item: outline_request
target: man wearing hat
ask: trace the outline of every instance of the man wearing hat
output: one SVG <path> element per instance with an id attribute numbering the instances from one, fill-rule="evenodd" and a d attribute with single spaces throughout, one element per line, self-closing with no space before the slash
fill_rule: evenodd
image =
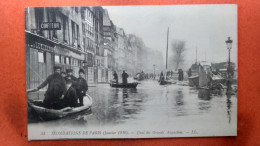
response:
<path id="1" fill-rule="evenodd" d="M 65 79 L 60 75 L 61 71 L 61 67 L 59 66 L 55 66 L 54 69 L 54 73 L 48 76 L 46 80 L 34 90 L 37 91 L 42 88 L 48 85 L 47 91 L 45 93 L 45 97 L 43 103 L 46 108 L 58 109 L 60 105 L 60 99 L 64 97 L 66 90 L 66 88 Z"/>
<path id="2" fill-rule="evenodd" d="M 83 106 L 83 99 L 86 94 L 86 92 L 88 89 L 88 85 L 85 79 L 84 78 L 85 73 L 83 69 L 80 69 L 79 72 L 79 78 L 77 79 L 78 83 L 77 81 L 78 85 L 77 90 L 77 94 L 79 101 L 79 105 L 82 106 Z"/>
<path id="3" fill-rule="evenodd" d="M 129 75 L 124 71 L 126 70 L 123 70 L 122 77 L 122 82 L 123 84 L 127 84 L 127 79 Z"/>
<path id="4" fill-rule="evenodd" d="M 78 107 L 77 96 L 76 90 L 72 85 L 72 81 L 70 80 L 66 80 L 66 92 L 63 99 L 62 100 L 60 108 L 61 106 L 61 108 L 70 107 Z"/>
<path id="5" fill-rule="evenodd" d="M 67 79 L 71 80 L 74 85 L 74 82 L 77 82 L 77 78 L 74 76 L 73 75 L 73 70 L 71 69 L 67 69 L 66 72 L 67 74 L 66 79 Z"/>

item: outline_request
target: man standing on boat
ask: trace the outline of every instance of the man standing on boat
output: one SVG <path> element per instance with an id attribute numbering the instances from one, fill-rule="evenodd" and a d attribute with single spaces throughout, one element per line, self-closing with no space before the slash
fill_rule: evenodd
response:
<path id="1" fill-rule="evenodd" d="M 118 76 L 115 70 L 114 73 L 115 74 L 113 74 L 115 82 L 116 82 L 117 85 L 118 83 Z"/>
<path id="2" fill-rule="evenodd" d="M 47 90 L 45 93 L 45 97 L 43 103 L 46 108 L 58 109 L 60 104 L 60 99 L 64 97 L 66 90 L 66 86 L 65 79 L 60 75 L 61 71 L 61 67 L 57 66 L 54 67 L 54 72 L 51 76 L 50 74 L 45 81 L 34 90 L 37 91 L 42 88 L 44 88 L 47 84 L 48 86 Z"/>
<path id="3" fill-rule="evenodd" d="M 188 77 L 191 77 L 192 75 L 191 67 L 190 69 L 189 67 L 188 73 Z"/>
<path id="4" fill-rule="evenodd" d="M 126 70 L 123 70 L 122 77 L 122 82 L 123 84 L 127 84 L 127 82 L 128 74 L 124 71 Z"/>
<path id="5" fill-rule="evenodd" d="M 78 87 L 77 88 L 77 94 L 79 101 L 79 106 L 83 106 L 84 105 L 83 103 L 83 99 L 86 94 L 86 92 L 88 89 L 88 85 L 85 79 L 84 78 L 85 73 L 83 69 L 80 69 L 79 72 L 79 78 L 77 80 Z"/>
<path id="6" fill-rule="evenodd" d="M 164 81 L 164 77 L 163 70 L 160 75 L 160 77 L 159 82 Z"/>
<path id="7" fill-rule="evenodd" d="M 183 71 L 184 70 L 180 69 L 179 68 L 178 73 L 179 74 L 178 79 L 179 81 L 183 81 Z"/>

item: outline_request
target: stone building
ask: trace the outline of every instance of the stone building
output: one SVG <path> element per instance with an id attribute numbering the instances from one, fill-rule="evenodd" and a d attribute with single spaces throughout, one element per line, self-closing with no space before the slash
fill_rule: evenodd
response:
<path id="1" fill-rule="evenodd" d="M 84 59 L 84 51 L 82 35 L 81 14 L 81 8 L 77 7 L 64 7 L 60 8 L 54 7 L 36 7 L 34 8 L 26 8 L 25 11 L 26 25 L 25 23 L 26 45 L 26 64 L 27 84 L 27 88 L 34 88 L 38 86 L 41 82 L 45 80 L 47 76 L 53 73 L 53 67 L 57 65 L 61 66 L 63 71 L 69 68 L 74 69 L 74 75 L 77 76 L 79 68 L 81 68 L 83 64 Z"/>

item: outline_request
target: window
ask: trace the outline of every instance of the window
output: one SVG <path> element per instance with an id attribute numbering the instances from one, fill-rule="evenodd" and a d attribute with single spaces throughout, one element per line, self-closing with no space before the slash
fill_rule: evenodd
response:
<path id="1" fill-rule="evenodd" d="M 62 14 L 61 13 L 62 17 L 62 21 L 63 33 L 63 41 L 67 43 L 68 43 L 68 17 Z"/>
<path id="2" fill-rule="evenodd" d="M 81 66 L 81 62 L 82 61 L 78 60 L 78 66 Z"/>
<path id="3" fill-rule="evenodd" d="M 38 7 L 36 8 L 35 9 L 35 16 L 36 26 L 38 30 L 37 32 L 39 35 L 43 35 L 42 30 L 40 28 L 41 22 L 43 22 L 44 14 L 44 9 L 39 7 Z"/>
<path id="4" fill-rule="evenodd" d="M 70 58 L 69 57 L 65 57 L 65 64 L 70 64 Z"/>
<path id="5" fill-rule="evenodd" d="M 82 23 L 82 34 L 85 35 L 85 25 L 86 24 Z"/>
<path id="6" fill-rule="evenodd" d="M 93 65 L 93 58 L 92 54 L 88 53 L 87 60 L 89 61 L 87 61 L 89 65 Z"/>
<path id="7" fill-rule="evenodd" d="M 55 63 L 60 63 L 60 56 L 59 55 L 55 55 Z"/>
<path id="8" fill-rule="evenodd" d="M 77 47 L 79 44 L 78 37 L 79 39 L 79 24 L 78 26 L 75 22 L 71 21 L 72 26 L 71 24 L 72 30 L 72 45 Z"/>
<path id="9" fill-rule="evenodd" d="M 64 64 L 64 60 L 65 62 L 64 57 L 65 56 L 61 56 L 60 60 L 61 58 L 61 64 Z"/>
<path id="10" fill-rule="evenodd" d="M 75 7 L 75 12 L 78 13 L 79 12 L 79 8 L 77 7 Z"/>
<path id="11" fill-rule="evenodd" d="M 86 51 L 87 46 L 86 42 L 86 38 L 84 36 L 83 41 L 83 47 L 85 53 Z"/>
<path id="12" fill-rule="evenodd" d="M 38 62 L 42 63 L 46 62 L 45 61 L 44 53 L 42 52 L 38 52 Z"/>

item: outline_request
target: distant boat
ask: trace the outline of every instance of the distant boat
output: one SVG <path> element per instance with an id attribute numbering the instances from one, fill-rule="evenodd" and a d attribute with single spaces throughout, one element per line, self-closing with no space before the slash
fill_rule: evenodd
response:
<path id="1" fill-rule="evenodd" d="M 208 82 L 209 80 L 207 74 L 207 73 L 204 68 L 201 64 L 197 65 L 198 64 L 193 64 L 191 68 L 192 68 L 192 75 L 188 78 L 189 80 L 189 86 L 195 86 L 200 88 L 202 87 L 204 88 L 208 86 Z"/>
<path id="2" fill-rule="evenodd" d="M 187 79 L 189 79 L 189 86 L 199 86 L 199 76 L 197 75 L 193 76 L 191 76 Z"/>
<path id="3" fill-rule="evenodd" d="M 88 110 L 91 108 L 93 102 L 91 97 L 88 95 L 87 94 L 84 98 L 84 106 L 77 107 L 73 108 L 72 107 L 68 107 L 61 109 L 50 109 L 43 107 L 43 101 L 41 100 L 28 100 L 28 107 L 29 107 L 36 112 L 39 117 L 43 120 L 47 121 L 51 120 L 60 119 L 69 116 L 74 115 L 81 112 Z"/>
<path id="4" fill-rule="evenodd" d="M 125 84 L 119 83 L 118 84 L 114 83 L 110 83 L 110 86 L 116 88 L 136 88 L 138 84 L 139 83 L 135 82 L 133 83 L 129 83 Z"/>

